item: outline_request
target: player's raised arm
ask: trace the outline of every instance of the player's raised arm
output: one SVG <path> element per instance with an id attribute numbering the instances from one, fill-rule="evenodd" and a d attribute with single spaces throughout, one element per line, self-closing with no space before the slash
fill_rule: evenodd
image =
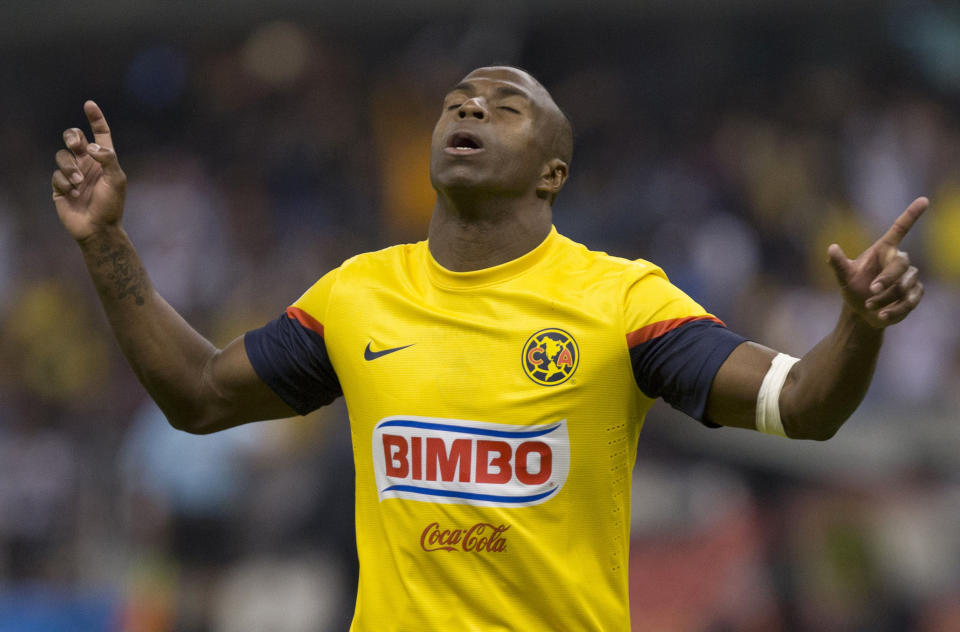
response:
<path id="1" fill-rule="evenodd" d="M 97 103 L 88 100 L 83 107 L 94 136 L 92 144 L 78 127 L 63 131 L 65 147 L 56 153 L 56 168 L 52 177 L 53 199 L 62 223 L 79 246 L 103 306 L 123 352 L 144 386 L 175 427 L 192 432 L 210 432 L 254 420 L 290 416 L 296 413 L 259 379 L 249 362 L 241 337 L 220 351 L 198 333 L 155 291 L 121 223 L 127 179 L 119 164 L 108 124 Z"/>
<path id="2" fill-rule="evenodd" d="M 885 327 L 902 321 L 918 304 L 923 294 L 923 284 L 919 281 L 917 268 L 911 265 L 907 253 L 899 249 L 899 243 L 930 204 L 926 197 L 914 201 L 898 218 L 883 236 L 855 259 L 848 259 L 836 243 L 828 248 L 829 262 L 835 273 L 843 295 L 843 307 L 836 328 L 798 361 L 755 343 L 745 343 L 733 351 L 717 373 L 708 400 L 708 415 L 715 422 L 723 425 L 757 429 L 796 438 L 827 439 L 833 435 L 861 402 L 870 384 Z"/>

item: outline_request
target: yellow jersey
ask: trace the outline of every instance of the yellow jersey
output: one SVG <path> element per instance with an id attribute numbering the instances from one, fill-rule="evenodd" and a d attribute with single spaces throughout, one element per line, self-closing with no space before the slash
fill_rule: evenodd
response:
<path id="1" fill-rule="evenodd" d="M 627 584 L 631 471 L 644 415 L 659 395 L 704 423 L 706 399 L 714 374 L 735 346 L 744 341 L 677 288 L 650 262 L 625 260 L 590 250 L 552 231 L 537 248 L 517 259 L 489 269 L 459 273 L 446 270 L 432 258 L 426 241 L 355 256 L 324 276 L 275 321 L 245 336 L 246 349 L 257 374 L 297 411 L 303 414 L 343 394 L 349 413 L 356 474 L 356 530 L 360 575 L 352 630 L 386 632 L 537 630 L 613 631 L 630 629 Z"/>

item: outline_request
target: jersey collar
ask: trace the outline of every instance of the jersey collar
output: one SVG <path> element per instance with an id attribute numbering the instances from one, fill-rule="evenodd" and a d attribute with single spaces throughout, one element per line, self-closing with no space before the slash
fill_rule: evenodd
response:
<path id="1" fill-rule="evenodd" d="M 472 289 L 504 282 L 522 274 L 544 260 L 554 248 L 559 238 L 555 226 L 551 225 L 551 229 L 548 235 L 537 247 L 518 258 L 493 267 L 465 272 L 455 272 L 444 267 L 434 259 L 428 248 L 424 248 L 429 279 L 437 286 L 455 290 Z"/>

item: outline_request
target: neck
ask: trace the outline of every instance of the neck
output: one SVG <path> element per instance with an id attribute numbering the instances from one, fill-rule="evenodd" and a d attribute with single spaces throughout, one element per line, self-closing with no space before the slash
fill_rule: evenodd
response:
<path id="1" fill-rule="evenodd" d="M 429 228 L 429 248 L 434 259 L 447 270 L 463 272 L 489 268 L 516 259 L 537 247 L 549 233 L 553 222 L 549 202 L 537 198 L 533 201 L 522 198 L 494 198 L 458 200 L 439 192 Z"/>

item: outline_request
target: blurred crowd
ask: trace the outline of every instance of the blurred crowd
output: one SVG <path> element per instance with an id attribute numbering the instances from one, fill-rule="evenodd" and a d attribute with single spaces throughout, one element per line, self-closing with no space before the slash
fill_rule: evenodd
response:
<path id="1" fill-rule="evenodd" d="M 301 419 L 260 423 L 201 438 L 174 431 L 146 396 L 114 344 L 78 252 L 57 222 L 48 187 L 61 129 L 84 125 L 82 102 L 92 97 L 104 108 L 129 182 L 125 224 L 160 294 L 218 346 L 273 318 L 321 275 L 355 253 L 424 237 L 434 198 L 428 179 L 429 138 L 444 92 L 474 66 L 506 62 L 531 69 L 570 115 L 577 133 L 571 177 L 554 210 L 560 232 L 613 255 L 653 260 L 683 289 L 746 337 L 799 357 L 833 327 L 841 302 L 825 254 L 834 241 L 853 257 L 880 236 L 914 197 L 927 194 L 934 204 L 902 245 L 922 272 L 927 296 L 908 320 L 888 331 L 873 385 L 864 405 L 830 444 L 804 445 L 739 431 L 706 429 L 658 405 L 647 419 L 634 476 L 631 594 L 635 630 L 960 630 L 960 351 L 960 179 L 960 16 L 924 3 L 901 3 L 894 9 L 778 15 L 760 10 L 729 16 L 569 14 L 544 21 L 489 13 L 429 20 L 412 16 L 332 26 L 308 19 L 251 19 L 223 33 L 196 24 L 185 31 L 144 27 L 77 46 L 69 39 L 6 50 L 0 103 L 8 115 L 0 123 L 0 390 L 0 630 L 299 631 L 346 629 L 352 612 L 356 578 L 349 429 L 342 402 Z"/>

